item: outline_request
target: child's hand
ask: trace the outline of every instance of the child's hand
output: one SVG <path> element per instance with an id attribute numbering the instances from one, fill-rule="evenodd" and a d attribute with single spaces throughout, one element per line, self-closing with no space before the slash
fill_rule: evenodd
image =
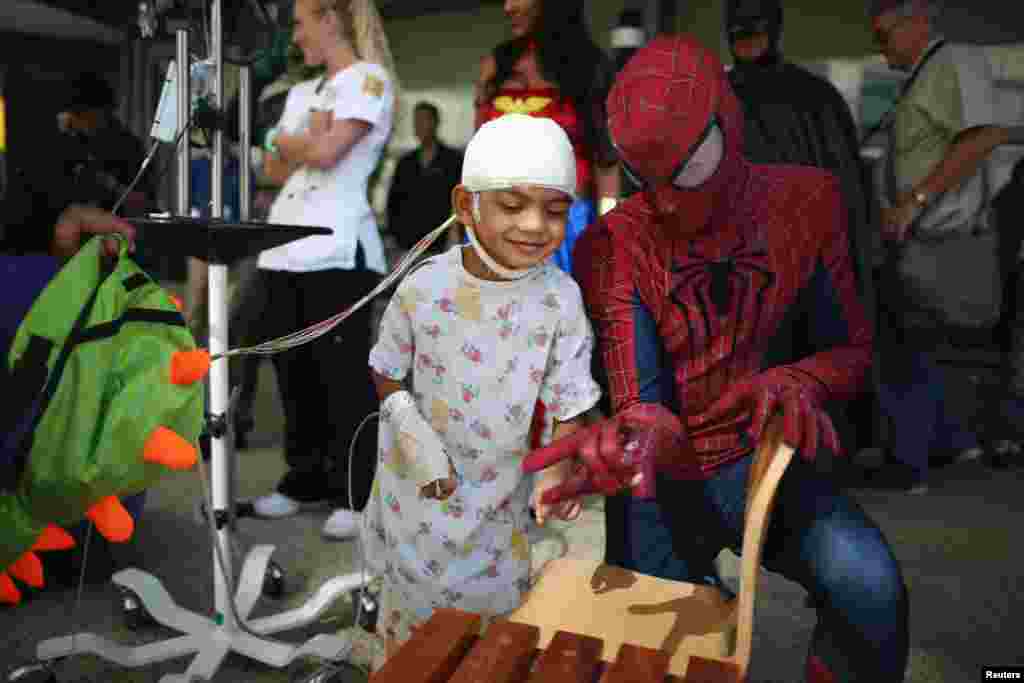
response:
<path id="1" fill-rule="evenodd" d="M 422 487 L 420 493 L 421 497 L 439 500 L 445 500 L 453 494 L 457 488 L 459 482 L 454 478 L 444 478 L 427 484 Z"/>
<path id="2" fill-rule="evenodd" d="M 570 461 L 557 464 L 538 473 L 531 497 L 531 506 L 534 508 L 538 525 L 543 526 L 549 516 L 553 516 L 564 521 L 573 521 L 577 519 L 582 509 L 582 503 L 576 499 L 565 500 L 552 504 L 546 504 L 542 502 L 543 494 L 548 490 L 558 487 L 568 480 L 575 463 Z"/>
<path id="3" fill-rule="evenodd" d="M 458 486 L 458 482 L 457 475 L 454 468 L 449 461 L 449 465 L 450 477 L 436 480 L 421 487 L 420 496 L 423 498 L 427 498 L 439 500 L 445 500 L 454 494 Z"/>

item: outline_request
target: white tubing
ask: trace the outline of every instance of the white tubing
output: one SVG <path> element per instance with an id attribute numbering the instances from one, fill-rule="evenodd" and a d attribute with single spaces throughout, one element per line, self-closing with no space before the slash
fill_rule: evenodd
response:
<path id="1" fill-rule="evenodd" d="M 464 226 L 469 237 L 471 246 L 487 267 L 498 276 L 507 280 L 517 280 L 525 278 L 536 271 L 541 266 L 539 265 L 524 269 L 510 269 L 500 265 L 490 256 L 479 241 L 472 226 L 468 224 Z M 481 222 L 481 216 L 479 202 L 480 193 L 473 193 L 473 217 L 476 222 Z"/>

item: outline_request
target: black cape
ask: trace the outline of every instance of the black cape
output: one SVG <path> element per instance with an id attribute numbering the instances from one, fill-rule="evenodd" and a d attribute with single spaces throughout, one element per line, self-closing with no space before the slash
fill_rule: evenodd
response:
<path id="1" fill-rule="evenodd" d="M 738 63 L 730 72 L 730 81 L 743 107 L 745 118 L 745 155 L 754 163 L 808 165 L 831 171 L 839 180 L 847 211 L 851 258 L 863 304 L 870 320 L 876 321 L 876 305 L 873 282 L 874 243 L 873 234 L 878 208 L 871 190 L 869 169 L 861 159 L 857 128 L 845 99 L 829 81 L 798 66 L 776 60 L 765 63 Z M 784 328 L 770 346 L 767 354 L 782 363 L 822 350 L 809 333 L 813 330 L 813 301 L 796 307 L 798 318 Z M 830 406 L 829 411 L 845 443 L 860 446 L 875 439 L 868 433 L 874 406 L 869 402 L 854 410 L 861 415 L 847 415 L 847 407 Z M 864 424 L 859 430 L 856 422 Z"/>
<path id="2" fill-rule="evenodd" d="M 779 62 L 772 64 L 739 64 L 730 71 L 730 81 L 744 109 L 745 121 L 745 154 L 751 162 L 808 165 L 829 170 L 838 177 L 848 212 L 848 226 L 859 286 L 863 294 L 869 294 L 872 257 L 871 231 L 877 207 L 873 203 L 868 171 L 860 156 L 858 132 L 848 105 L 837 89 L 827 80 L 793 64 Z"/>

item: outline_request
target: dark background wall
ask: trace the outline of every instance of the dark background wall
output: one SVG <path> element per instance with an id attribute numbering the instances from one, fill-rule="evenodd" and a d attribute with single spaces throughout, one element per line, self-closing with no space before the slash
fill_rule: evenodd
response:
<path id="1" fill-rule="evenodd" d="M 120 49 L 115 46 L 89 42 L 62 40 L 4 32 L 0 34 L 0 62 L 7 65 L 6 97 L 8 101 L 8 156 L 10 166 L 24 166 L 43 178 L 47 176 L 48 167 L 56 158 L 55 151 L 60 142 L 56 125 L 56 116 L 66 95 L 66 85 L 70 76 L 80 70 L 88 70 L 106 76 L 115 87 L 119 83 L 120 61 Z"/>

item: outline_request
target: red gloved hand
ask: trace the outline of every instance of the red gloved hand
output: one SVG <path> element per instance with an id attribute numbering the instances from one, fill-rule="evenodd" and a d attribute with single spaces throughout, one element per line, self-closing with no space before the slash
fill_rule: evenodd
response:
<path id="1" fill-rule="evenodd" d="M 678 417 L 660 404 L 640 403 L 630 407 L 611 418 L 576 432 L 530 454 L 523 462 L 523 470 L 528 473 L 544 469 L 564 459 L 579 456 L 582 465 L 566 483 L 545 492 L 541 500 L 545 504 L 555 504 L 564 500 L 595 493 L 612 495 L 629 486 L 634 496 L 640 498 L 654 497 L 655 472 L 696 469 L 696 465 L 685 430 Z"/>
<path id="2" fill-rule="evenodd" d="M 747 433 L 755 443 L 760 441 L 769 418 L 775 413 L 781 411 L 783 415 L 783 441 L 800 452 L 803 458 L 810 461 L 816 457 L 819 446 L 824 446 L 840 456 L 841 445 L 832 421 L 822 407 L 827 394 L 825 387 L 813 376 L 795 368 L 783 366 L 770 369 L 731 386 L 720 400 L 713 404 L 704 417 L 709 422 L 724 421 L 742 411 L 749 411 L 751 423 Z"/>

